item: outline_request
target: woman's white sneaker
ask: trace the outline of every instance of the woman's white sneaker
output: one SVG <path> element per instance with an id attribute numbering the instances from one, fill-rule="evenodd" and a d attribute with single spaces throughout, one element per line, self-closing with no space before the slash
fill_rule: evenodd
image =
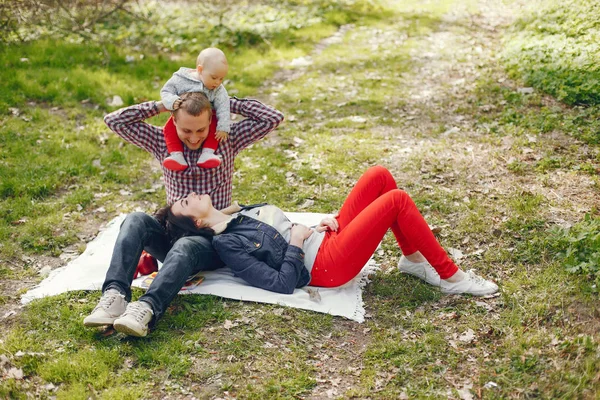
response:
<path id="1" fill-rule="evenodd" d="M 414 263 L 408 260 L 405 256 L 401 256 L 398 264 L 398 268 L 400 272 L 409 274 L 414 276 L 425 281 L 430 284 L 435 286 L 439 286 L 441 281 L 439 274 L 436 271 L 430 264 L 430 263 L 426 261 L 418 263 Z"/>
<path id="2" fill-rule="evenodd" d="M 466 272 L 463 280 L 456 282 L 449 282 L 445 280 L 441 280 L 440 287 L 442 293 L 451 294 L 470 294 L 476 296 L 483 296 L 493 294 L 498 291 L 498 286 L 494 283 L 479 276 L 472 269 Z"/>

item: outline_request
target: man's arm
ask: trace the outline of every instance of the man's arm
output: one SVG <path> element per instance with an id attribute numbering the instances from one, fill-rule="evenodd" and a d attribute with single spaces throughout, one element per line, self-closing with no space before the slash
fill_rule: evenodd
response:
<path id="1" fill-rule="evenodd" d="M 164 146 L 164 141 L 162 133 L 162 128 L 145 123 L 144 120 L 154 116 L 167 110 L 161 102 L 147 102 L 120 109 L 108 114 L 104 117 L 104 121 L 111 130 L 128 142 L 141 148 L 157 156 L 161 151 Z"/>
<path id="2" fill-rule="evenodd" d="M 281 112 L 256 100 L 231 98 L 230 101 L 230 108 L 231 112 L 246 117 L 245 120 L 235 123 L 231 127 L 229 140 L 233 143 L 236 154 L 253 143 L 261 139 L 278 126 L 283 121 L 284 117 Z"/>

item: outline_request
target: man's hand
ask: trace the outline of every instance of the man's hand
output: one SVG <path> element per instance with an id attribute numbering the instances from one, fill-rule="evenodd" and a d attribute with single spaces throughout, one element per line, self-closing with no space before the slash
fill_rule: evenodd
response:
<path id="1" fill-rule="evenodd" d="M 291 237 L 290 244 L 301 248 L 305 240 L 313 234 L 313 230 L 301 224 L 296 224 L 292 226 L 291 233 Z"/>
<path id="2" fill-rule="evenodd" d="M 168 111 L 167 109 L 162 102 L 163 101 L 157 101 L 156 104 L 157 108 L 160 113 Z"/>
<path id="3" fill-rule="evenodd" d="M 229 134 L 227 132 L 221 131 L 217 131 L 215 135 L 216 139 L 220 142 L 223 141 L 227 141 L 228 139 Z"/>
<path id="4" fill-rule="evenodd" d="M 336 218 L 337 214 L 336 216 L 324 218 L 317 227 L 316 230 L 318 232 L 322 232 L 328 230 L 330 230 L 335 232 L 339 229 L 339 224 Z"/>

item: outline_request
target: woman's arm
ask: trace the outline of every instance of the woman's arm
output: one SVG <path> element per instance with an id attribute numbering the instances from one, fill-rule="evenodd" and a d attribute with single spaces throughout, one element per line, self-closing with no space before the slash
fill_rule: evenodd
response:
<path id="1" fill-rule="evenodd" d="M 225 234 L 213 240 L 213 245 L 223 262 L 232 269 L 235 274 L 253 286 L 279 293 L 288 294 L 292 294 L 299 280 L 303 268 L 304 270 L 304 252 L 300 247 L 290 244 L 287 249 L 283 262 L 278 270 L 259 260 L 246 250 L 246 247 L 239 237 Z"/>

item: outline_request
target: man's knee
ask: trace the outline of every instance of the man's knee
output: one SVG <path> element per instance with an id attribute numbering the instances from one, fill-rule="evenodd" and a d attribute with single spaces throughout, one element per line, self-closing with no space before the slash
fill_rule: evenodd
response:
<path id="1" fill-rule="evenodd" d="M 212 240 L 204 237 L 196 236 L 191 236 L 189 237 L 184 237 L 177 240 L 169 252 L 167 258 L 176 258 L 180 261 L 191 263 L 194 267 L 198 267 L 204 270 L 209 270 L 218 268 L 222 266 L 222 263 L 212 245 Z"/>
<path id="2" fill-rule="evenodd" d="M 204 237 L 196 236 L 190 236 L 188 237 L 183 237 L 177 240 L 173 245 L 169 253 L 176 253 L 188 257 L 193 257 L 197 255 L 201 255 L 205 253 L 213 253 L 215 252 L 212 246 L 212 241 Z"/>
<path id="3" fill-rule="evenodd" d="M 150 222 L 155 222 L 153 217 L 143 212 L 134 212 L 127 215 L 121 225 L 121 227 L 132 227 L 143 226 Z"/>

